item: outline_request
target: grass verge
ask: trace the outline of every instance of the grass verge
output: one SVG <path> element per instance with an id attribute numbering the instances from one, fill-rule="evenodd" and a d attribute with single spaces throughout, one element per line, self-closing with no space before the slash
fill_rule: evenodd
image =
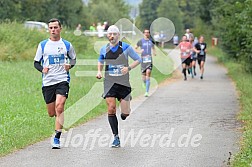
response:
<path id="1" fill-rule="evenodd" d="M 243 123 L 242 126 L 242 140 L 238 142 L 240 142 L 240 150 L 235 156 L 233 161 L 232 162 L 232 166 L 235 167 L 250 167 L 252 164 L 252 112 L 251 107 L 252 109 L 252 89 L 251 85 L 252 81 L 252 76 L 251 74 L 246 72 L 243 67 L 240 63 L 233 60 L 228 59 L 228 56 L 223 53 L 220 48 L 212 48 L 207 50 L 212 54 L 210 55 L 215 55 L 221 63 L 222 63 L 227 67 L 228 71 L 228 75 L 232 78 L 236 85 L 236 87 L 239 93 L 239 98 L 240 106 L 241 110 L 238 115 L 238 120 L 239 120 Z"/>

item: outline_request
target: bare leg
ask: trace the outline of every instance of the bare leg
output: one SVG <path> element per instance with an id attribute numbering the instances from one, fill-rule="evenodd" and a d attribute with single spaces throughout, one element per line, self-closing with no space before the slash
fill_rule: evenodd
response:
<path id="1" fill-rule="evenodd" d="M 61 131 L 62 128 L 64 123 L 64 107 L 66 99 L 66 97 L 62 95 L 57 94 L 56 97 L 56 102 L 55 106 L 56 105 L 55 109 L 56 113 L 55 128 L 55 130 L 60 131 Z"/>
<path id="2" fill-rule="evenodd" d="M 47 108 L 48 114 L 51 118 L 52 117 L 56 116 L 55 106 L 55 102 L 53 102 L 48 104 L 47 103 Z"/>

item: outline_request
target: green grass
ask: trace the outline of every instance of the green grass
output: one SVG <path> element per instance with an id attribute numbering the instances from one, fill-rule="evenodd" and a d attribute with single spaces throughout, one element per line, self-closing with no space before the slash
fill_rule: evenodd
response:
<path id="1" fill-rule="evenodd" d="M 252 105 L 252 85 L 251 87 L 252 80 L 252 76 L 251 74 L 246 72 L 241 64 L 233 60 L 228 59 L 227 55 L 224 54 L 220 49 L 216 48 L 212 48 L 208 50 L 211 54 L 217 56 L 220 61 L 227 67 L 228 71 L 228 75 L 232 78 L 236 85 L 237 91 L 238 91 L 240 96 L 239 99 L 241 110 L 238 116 L 238 120 L 242 122 L 242 138 L 240 142 L 239 140 L 240 145 L 240 149 L 239 153 L 236 154 L 233 161 L 232 162 L 232 166 L 235 167 L 250 167 L 252 163 L 252 109 L 251 111 Z"/>
<path id="2" fill-rule="evenodd" d="M 15 23 L 7 23 L 0 26 L 0 82 L 1 87 L 0 114 L 0 156 L 5 155 L 51 136 L 54 131 L 54 118 L 49 118 L 46 109 L 41 90 L 42 82 L 41 75 L 33 66 L 33 61 L 38 43 L 42 40 L 48 37 L 48 33 L 28 30 L 23 28 L 23 25 Z M 96 82 L 101 82 L 96 79 L 95 76 L 89 77 L 77 77 L 75 74 L 76 71 L 96 71 L 97 69 L 96 65 L 92 66 L 76 66 L 70 71 L 71 75 L 70 91 L 68 99 L 66 103 L 65 109 L 75 104 L 80 99 L 85 96 Z M 70 32 L 67 33 L 63 32 L 62 37 L 72 42 L 77 54 L 77 59 L 93 59 L 97 60 L 98 55 L 93 48 L 94 43 L 97 39 L 80 36 L 76 37 Z M 103 101 L 90 112 L 84 116 L 72 126 L 77 126 L 106 112 L 106 105 L 104 99 Z M 160 73 L 155 67 L 153 70 L 153 75 L 158 83 L 171 76 Z M 133 87 L 133 97 L 139 96 L 139 95 L 144 93 L 144 89 L 138 89 L 140 84 L 135 84 Z M 137 81 L 141 82 L 140 68 L 131 71 L 133 77 L 137 77 Z"/>

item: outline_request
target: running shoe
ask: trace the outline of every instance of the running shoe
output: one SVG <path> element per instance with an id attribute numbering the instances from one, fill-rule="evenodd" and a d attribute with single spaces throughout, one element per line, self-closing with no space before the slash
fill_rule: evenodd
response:
<path id="1" fill-rule="evenodd" d="M 60 149 L 60 140 L 58 138 L 54 138 L 53 144 L 52 145 L 52 149 Z"/>
<path id="2" fill-rule="evenodd" d="M 111 146 L 111 147 L 116 148 L 120 147 L 120 140 L 118 136 L 116 136 L 115 135 L 114 140 Z"/>
<path id="3" fill-rule="evenodd" d="M 203 76 L 201 76 L 200 79 L 203 79 Z"/>
<path id="4" fill-rule="evenodd" d="M 147 91 L 144 95 L 146 97 L 150 96 L 149 95 Z"/>
<path id="5" fill-rule="evenodd" d="M 123 113 L 121 113 L 121 118 L 122 120 L 126 120 L 126 119 L 128 115 L 127 113 L 127 115 Z"/>

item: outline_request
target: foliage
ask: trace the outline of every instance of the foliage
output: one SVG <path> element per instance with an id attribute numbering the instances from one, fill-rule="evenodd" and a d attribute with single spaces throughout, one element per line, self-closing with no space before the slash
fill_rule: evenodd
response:
<path id="1" fill-rule="evenodd" d="M 217 30 L 221 40 L 222 47 L 229 56 L 244 64 L 244 66 L 248 72 L 252 72 L 252 66 L 250 62 L 252 61 L 251 52 L 252 40 L 251 35 L 252 35 L 250 30 L 252 21 L 252 0 L 245 0 L 247 1 L 239 0 L 241 1 L 235 0 L 231 0 L 233 1 L 225 2 L 221 3 L 222 4 L 214 9 L 213 14 L 214 15 L 213 20 L 215 29 Z M 219 0 L 220 5 L 221 0 Z"/>
<path id="2" fill-rule="evenodd" d="M 138 25 L 137 25 L 140 29 L 149 28 L 150 28 L 151 23 L 156 19 L 158 18 L 158 16 L 157 9 L 161 1 L 162 0 L 154 0 L 150 1 L 146 0 L 142 0 L 144 1 L 139 5 L 140 12 L 139 15 L 137 19 Z"/>
<path id="3" fill-rule="evenodd" d="M 35 29 L 34 30 L 28 29 L 25 28 L 23 24 L 13 22 L 11 23 L 2 23 L 0 27 L 0 47 L 1 45 L 0 54 L 0 61 L 14 61 L 33 60 L 37 47 L 39 42 L 49 37 L 49 33 L 47 32 L 39 31 Z M 87 39 L 82 36 L 78 38 L 75 37 L 73 33 L 63 28 L 62 35 L 62 37 L 72 42 L 75 48 L 76 52 L 80 52 L 85 55 L 89 42 L 88 44 Z"/>
<path id="4" fill-rule="evenodd" d="M 122 0 L 111 0 L 105 1 L 91 0 L 88 5 L 90 10 L 90 13 L 92 17 L 92 22 L 90 22 L 90 26 L 94 21 L 95 23 L 100 22 L 107 21 L 110 23 L 108 24 L 113 24 L 117 22 L 119 19 L 124 18 L 129 18 L 129 6 L 125 4 L 126 3 Z"/>
<path id="5" fill-rule="evenodd" d="M 18 20 L 18 19 L 20 15 L 21 5 L 19 1 L 20 0 L 0 0 L 0 21 L 4 21 L 8 20 L 12 21 L 13 20 Z"/>
<path id="6" fill-rule="evenodd" d="M 157 9 L 158 17 L 164 17 L 170 19 L 173 23 L 175 27 L 176 33 L 178 34 L 182 34 L 183 30 L 182 16 L 182 12 L 180 10 L 178 6 L 177 1 L 169 0 L 162 0 L 160 4 Z"/>
<path id="7" fill-rule="evenodd" d="M 198 0 L 178 0 L 178 5 L 183 14 L 183 19 L 184 27 L 185 29 L 189 28 L 191 29 L 198 25 L 195 25 L 194 22 L 195 18 L 199 17 L 198 16 L 199 4 L 200 1 Z"/>
<path id="8" fill-rule="evenodd" d="M 75 28 L 80 22 L 86 29 L 94 22 L 109 21 L 110 23 L 114 23 L 121 18 L 129 18 L 129 6 L 125 4 L 124 0 L 117 0 L 101 1 L 93 0 L 88 2 L 90 3 L 86 7 L 82 0 L 71 0 L 73 1 L 65 0 L 24 0 L 20 1 L 16 0 L 0 0 L 0 21 L 7 21 L 5 20 L 13 21 L 22 22 L 26 20 L 30 20 L 46 22 L 52 18 L 56 18 L 60 19 L 64 26 L 71 28 Z"/>

